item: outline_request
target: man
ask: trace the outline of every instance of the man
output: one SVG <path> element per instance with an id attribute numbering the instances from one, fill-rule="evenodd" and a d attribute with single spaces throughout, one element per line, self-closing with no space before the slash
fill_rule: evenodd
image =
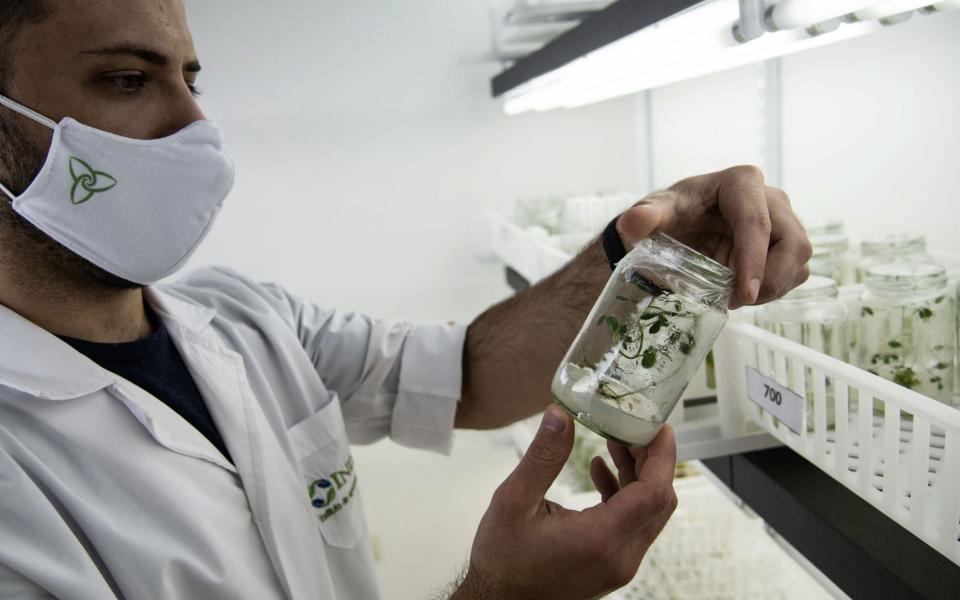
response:
<path id="1" fill-rule="evenodd" d="M 381 321 L 325 310 L 225 269 L 202 269 L 173 284 L 153 285 L 181 265 L 204 237 L 232 183 L 233 168 L 214 125 L 205 121 L 192 93 L 200 69 L 180 0 L 3 0 L 0 7 L 0 308 L 0 597 L 125 598 L 378 598 L 349 443 L 367 443 L 386 436 L 415 447 L 447 451 L 453 427 L 494 429 L 547 408 L 550 377 L 610 273 L 607 254 L 598 240 L 549 279 L 485 312 L 468 326 Z M 569 511 L 542 498 L 572 449 L 573 430 L 570 418 L 553 406 L 523 460 L 496 492 L 478 530 L 467 571 L 454 598 L 593 598 L 628 582 L 677 503 L 671 486 L 676 449 L 669 426 L 646 448 L 610 447 L 618 475 L 596 461 L 592 473 L 604 501 L 585 511 Z M 627 246 L 659 229 L 734 267 L 738 274 L 734 306 L 775 299 L 806 278 L 810 246 L 783 193 L 766 185 L 756 168 L 741 167 L 689 179 L 645 199 L 618 219 L 606 246 Z"/>

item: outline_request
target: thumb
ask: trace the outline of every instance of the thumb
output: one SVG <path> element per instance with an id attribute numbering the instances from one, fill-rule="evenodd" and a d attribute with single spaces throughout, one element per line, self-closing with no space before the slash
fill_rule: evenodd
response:
<path id="1" fill-rule="evenodd" d="M 560 472 L 572 450 L 574 433 L 570 417 L 558 406 L 554 404 L 549 406 L 545 412 L 538 432 L 518 465 L 505 482 L 516 499 L 534 504 L 541 500 Z"/>
<path id="2" fill-rule="evenodd" d="M 668 227 L 673 217 L 673 192 L 657 192 L 646 197 L 620 216 L 617 222 L 617 231 L 623 244 L 627 251 L 632 250 L 636 243 L 650 236 L 654 231 Z"/>

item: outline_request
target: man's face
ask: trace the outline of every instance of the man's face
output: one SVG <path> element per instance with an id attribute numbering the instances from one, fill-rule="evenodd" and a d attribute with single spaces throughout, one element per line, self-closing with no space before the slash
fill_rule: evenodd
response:
<path id="1" fill-rule="evenodd" d="M 67 116 L 92 127 L 130 138 L 151 139 L 167 136 L 204 117 L 197 104 L 194 91 L 200 68 L 181 0 L 48 0 L 50 14 L 42 23 L 25 25 L 14 40 L 9 53 L 9 76 L 5 82 L 5 95 L 56 121 Z M 0 235 L 4 253 L 10 252 L 10 244 L 30 246 L 17 253 L 37 257 L 54 271 L 51 277 L 66 276 L 78 283 L 97 283 L 115 287 L 133 287 L 93 266 L 35 230 L 12 213 L 6 199 L 0 199 Z M 43 163 L 53 134 L 48 128 L 0 107 L 0 120 L 5 122 L 0 131 L 0 179 L 17 194 L 22 192 Z"/>

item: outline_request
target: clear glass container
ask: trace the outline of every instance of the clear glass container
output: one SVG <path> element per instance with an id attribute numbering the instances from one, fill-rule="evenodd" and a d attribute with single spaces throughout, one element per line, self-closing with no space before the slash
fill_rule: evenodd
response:
<path id="1" fill-rule="evenodd" d="M 897 234 L 862 240 L 860 254 L 856 270 L 856 282 L 864 281 L 866 271 L 872 267 L 891 262 L 902 261 L 925 263 L 935 263 L 934 259 L 927 254 L 926 238 L 919 234 Z"/>
<path id="2" fill-rule="evenodd" d="M 660 429 L 708 352 L 727 318 L 727 305 L 734 286 L 734 272 L 663 234 L 656 233 L 638 244 L 618 265 L 554 376 L 551 388 L 555 399 L 584 425 L 603 436 L 625 444 L 640 445 L 649 443 Z"/>
<path id="3" fill-rule="evenodd" d="M 804 219 L 803 224 L 809 237 L 810 236 L 845 234 L 845 227 L 842 221 L 835 219 L 818 220 L 814 219 Z"/>
<path id="4" fill-rule="evenodd" d="M 869 268 L 865 276 L 865 288 L 860 301 L 860 318 L 857 361 L 862 368 L 896 383 L 953 406 L 953 364 L 956 348 L 956 299 L 949 289 L 944 269 L 934 264 L 897 262 Z"/>
<path id="5" fill-rule="evenodd" d="M 849 312 L 845 303 L 839 299 L 837 282 L 831 278 L 813 275 L 807 281 L 790 292 L 781 299 L 763 306 L 756 314 L 757 325 L 762 328 L 812 349 L 845 361 L 849 361 Z M 812 378 L 805 374 L 807 395 L 806 422 L 808 429 L 813 429 L 813 397 L 814 387 Z M 832 382 L 828 381 L 827 392 L 827 426 L 833 426 L 835 422 Z"/>
<path id="6" fill-rule="evenodd" d="M 852 278 L 849 274 L 850 270 L 849 247 L 849 238 L 843 234 L 825 234 L 821 235 L 809 235 L 813 251 L 809 265 L 811 274 L 830 278 L 842 285 L 849 283 Z"/>

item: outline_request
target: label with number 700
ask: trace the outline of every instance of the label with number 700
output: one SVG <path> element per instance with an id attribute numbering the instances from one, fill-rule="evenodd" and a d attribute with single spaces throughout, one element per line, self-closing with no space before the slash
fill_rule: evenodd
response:
<path id="1" fill-rule="evenodd" d="M 788 388 L 765 376 L 752 367 L 747 367 L 747 395 L 750 400 L 771 414 L 786 425 L 792 431 L 799 434 L 803 426 L 803 416 L 804 402 L 802 397 Z"/>

